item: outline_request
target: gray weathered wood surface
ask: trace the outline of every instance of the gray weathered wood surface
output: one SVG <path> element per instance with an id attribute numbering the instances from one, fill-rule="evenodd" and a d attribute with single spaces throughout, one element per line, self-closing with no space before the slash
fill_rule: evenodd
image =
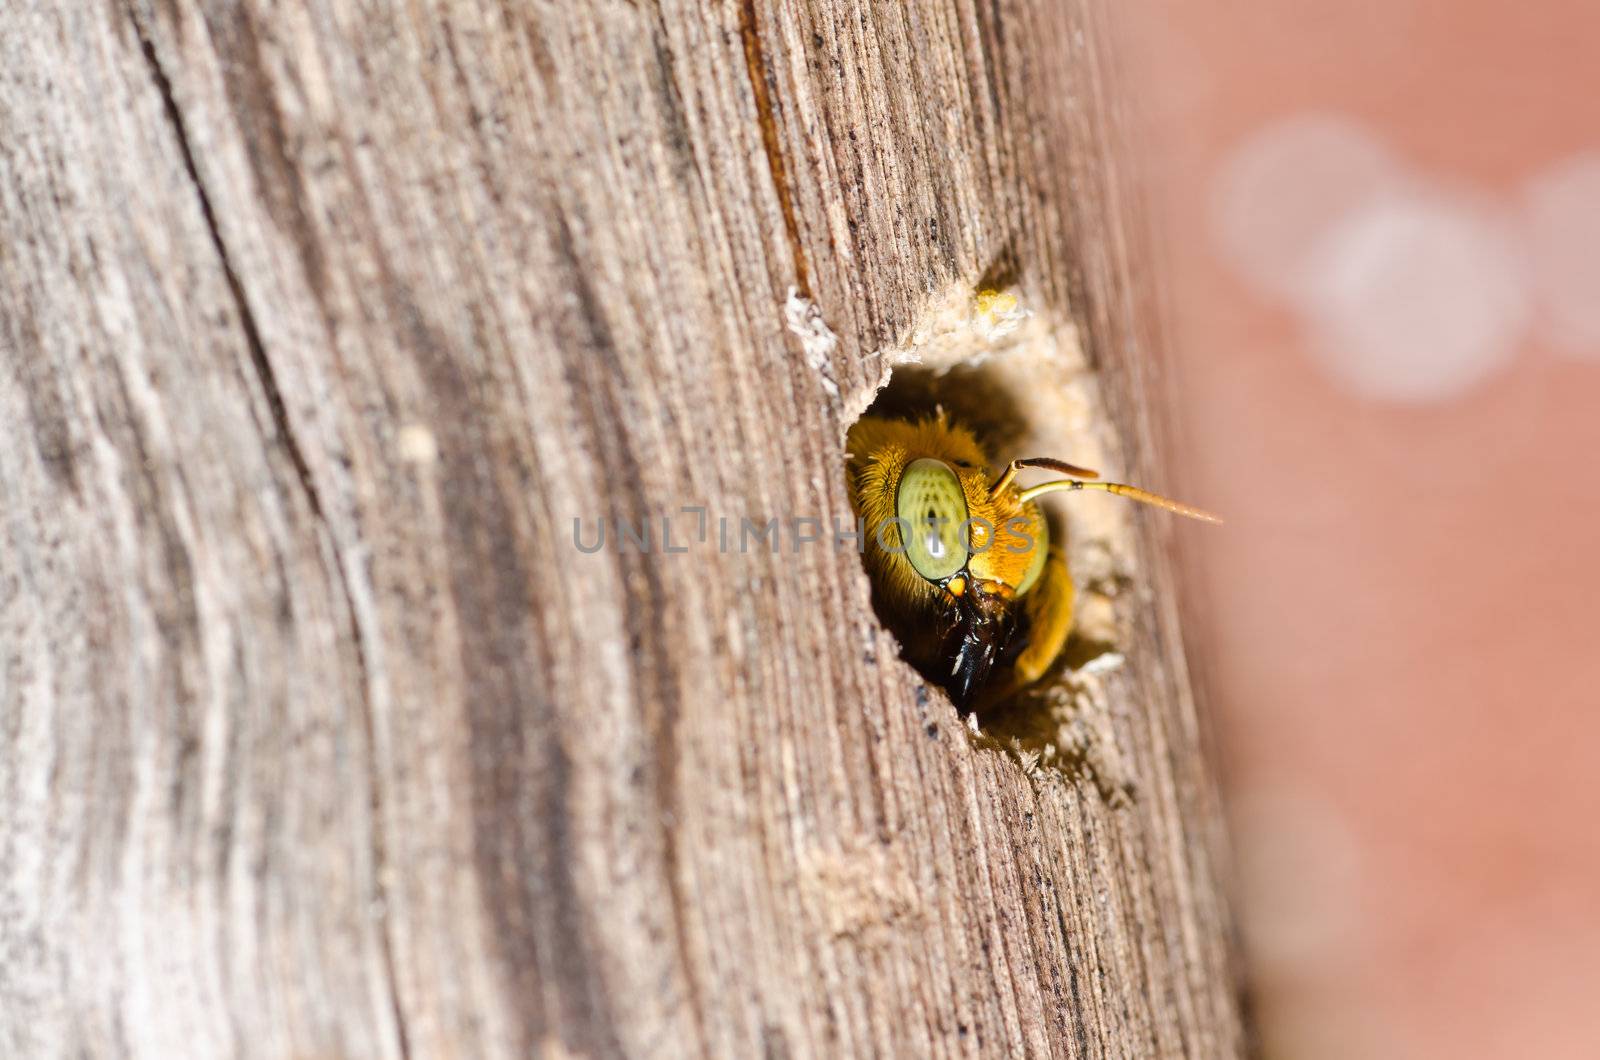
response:
<path id="1" fill-rule="evenodd" d="M 714 516 L 847 515 L 840 439 L 931 296 L 1002 264 L 1037 305 L 1078 323 L 1134 468 L 1160 481 L 1149 404 L 1160 387 L 1135 211 L 1125 183 L 1102 0 L 794 0 L 406 3 L 115 0 L 9 5 L 0 22 L 0 1044 L 4 1056 L 1224 1056 L 1242 1047 L 1215 797 L 1202 758 L 1158 521 L 1139 520 L 1150 588 L 1116 694 L 1138 795 L 1110 808 L 1090 782 L 1025 776 L 1014 758 L 970 742 L 947 703 L 898 660 L 849 551 L 578 553 L 571 522 L 707 507 Z M 816 303 L 839 344 L 808 359 L 782 311 L 791 286 Z"/>

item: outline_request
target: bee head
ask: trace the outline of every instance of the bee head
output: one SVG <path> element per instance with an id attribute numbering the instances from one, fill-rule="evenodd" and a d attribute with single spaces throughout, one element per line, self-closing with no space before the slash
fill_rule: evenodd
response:
<path id="1" fill-rule="evenodd" d="M 950 461 L 925 456 L 907 461 L 885 485 L 894 502 L 892 526 L 880 562 L 898 574 L 886 580 L 890 586 L 908 586 L 897 599 L 918 601 L 904 610 L 909 622 L 926 621 L 933 651 L 917 651 L 929 676 L 944 686 L 961 709 L 971 709 L 998 668 L 1010 663 L 1026 641 L 1018 598 L 1041 572 L 1047 549 L 1047 528 L 1037 508 L 1020 506 L 1013 492 L 992 496 L 987 468 L 952 456 Z"/>
<path id="2" fill-rule="evenodd" d="M 927 582 L 942 586 L 958 575 L 969 584 L 990 584 L 1014 596 L 1024 590 L 1043 562 L 1046 527 L 1037 509 L 1020 505 L 1013 494 L 990 495 L 987 472 L 981 468 L 947 463 L 930 457 L 910 461 L 897 482 L 895 511 L 902 538 L 902 555 L 915 573 Z"/>

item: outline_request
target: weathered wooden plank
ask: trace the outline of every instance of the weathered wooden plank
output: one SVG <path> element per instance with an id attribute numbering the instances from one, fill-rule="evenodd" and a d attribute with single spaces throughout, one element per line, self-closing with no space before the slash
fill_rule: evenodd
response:
<path id="1" fill-rule="evenodd" d="M 920 332 L 924 353 L 970 343 L 959 311 L 981 278 L 1015 285 L 1035 314 L 1026 341 L 1056 351 L 1026 379 L 1044 389 L 1074 373 L 1105 451 L 1136 472 L 1158 472 L 1147 402 L 1155 361 L 1096 2 L 930 3 L 265 4 L 142 2 L 20 9 L 0 29 L 0 399 L 4 524 L 0 1039 L 9 1055 L 1056 1055 L 1223 1055 L 1240 1049 L 1215 803 L 1202 761 L 1161 542 L 1140 518 L 1108 531 L 1141 590 L 1110 601 L 1130 665 L 1105 681 L 1106 721 L 1135 793 L 1113 806 L 1092 778 L 1038 771 L 968 735 L 947 703 L 898 660 L 853 553 L 824 546 L 739 551 L 739 519 L 848 518 L 842 434 Z M 705 507 L 711 532 L 683 553 L 575 549 L 573 520 L 697 519 L 680 507 Z M 838 342 L 790 324 L 808 306 Z M 734 547 L 716 548 L 719 518 L 732 520 Z"/>

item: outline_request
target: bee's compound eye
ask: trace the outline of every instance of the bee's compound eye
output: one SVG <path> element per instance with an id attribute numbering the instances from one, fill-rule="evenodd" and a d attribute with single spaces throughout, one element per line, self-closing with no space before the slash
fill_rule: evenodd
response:
<path id="1" fill-rule="evenodd" d="M 1048 556 L 1049 546 L 1049 532 L 1047 522 L 1036 514 L 1031 528 L 1032 552 L 1029 565 L 1017 590 L 1019 594 L 1026 593 L 1038 579 L 1042 573 Z"/>
<path id="2" fill-rule="evenodd" d="M 966 565 L 968 554 L 963 538 L 963 525 L 969 516 L 965 496 L 957 475 L 948 465 L 935 459 L 923 458 L 909 464 L 901 476 L 897 496 L 897 512 L 905 538 L 906 555 L 919 574 L 931 581 L 941 581 L 960 571 Z"/>

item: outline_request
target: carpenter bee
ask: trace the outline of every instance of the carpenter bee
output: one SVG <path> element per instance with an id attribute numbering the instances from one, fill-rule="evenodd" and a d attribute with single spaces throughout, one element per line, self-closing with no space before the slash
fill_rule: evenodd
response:
<path id="1" fill-rule="evenodd" d="M 1097 481 L 1097 472 L 1045 457 L 1015 459 L 995 473 L 971 430 L 949 422 L 942 413 L 915 421 L 865 415 L 848 434 L 847 485 L 854 510 L 864 525 L 863 553 L 885 620 L 899 637 L 907 660 L 947 691 L 964 712 L 1037 682 L 1063 651 L 1073 620 L 1074 586 L 1060 546 L 1051 542 L 1046 520 L 1034 501 L 1048 492 L 1099 489 L 1213 523 L 1216 516 L 1129 485 Z M 1062 477 L 1024 488 L 1017 480 L 1028 469 L 1042 469 Z"/>

